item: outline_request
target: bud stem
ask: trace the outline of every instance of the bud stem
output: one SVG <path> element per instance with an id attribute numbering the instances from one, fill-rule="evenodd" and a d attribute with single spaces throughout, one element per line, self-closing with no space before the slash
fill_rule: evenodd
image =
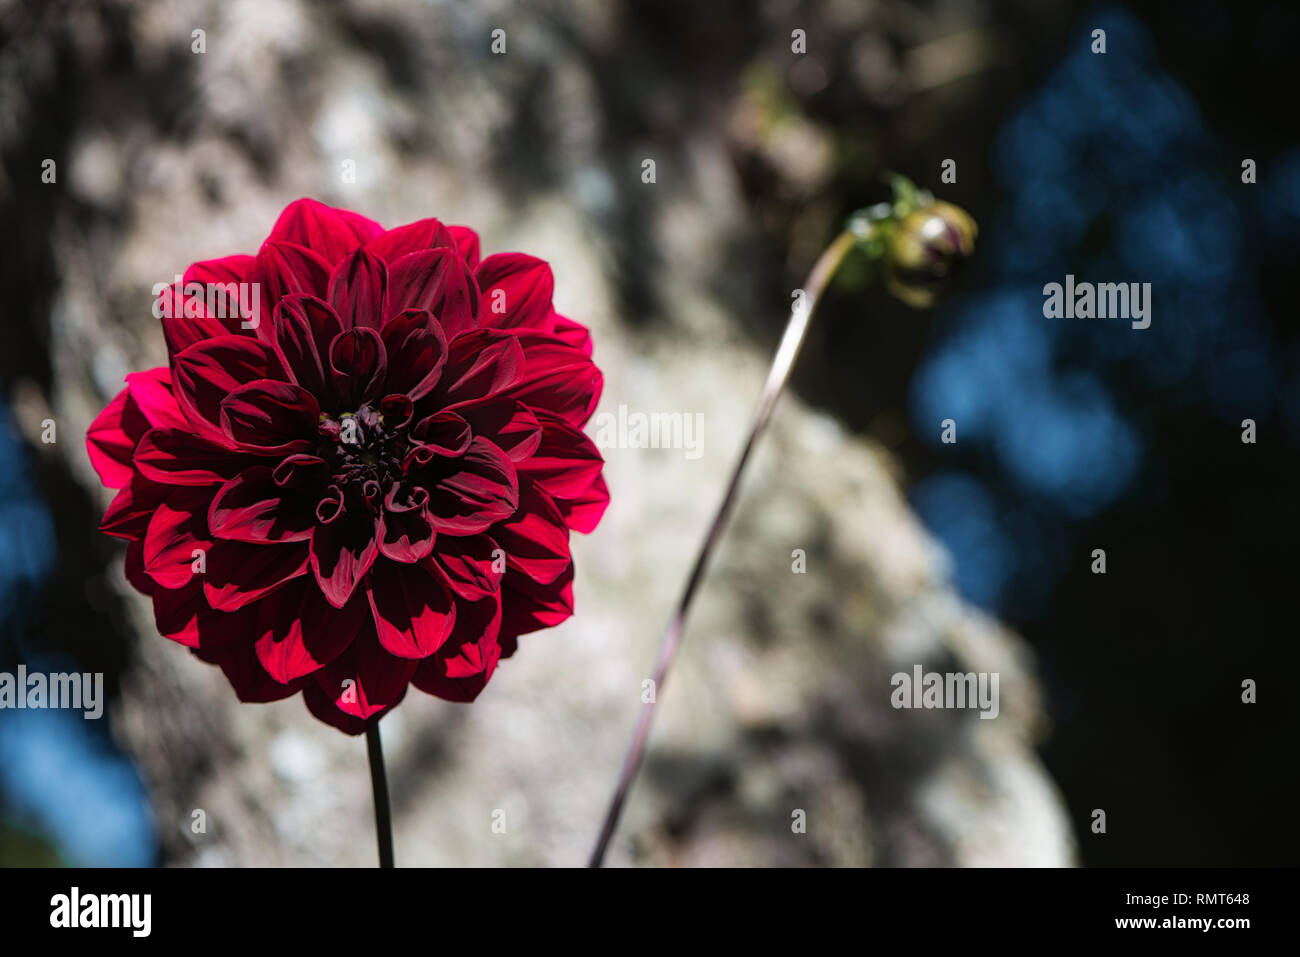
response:
<path id="1" fill-rule="evenodd" d="M 589 867 L 600 867 L 619 820 L 624 803 L 643 760 L 657 701 L 681 643 L 687 614 L 706 572 L 709 559 L 724 530 L 738 493 L 741 476 L 787 382 L 802 345 L 813 314 L 828 283 L 848 254 L 864 238 L 847 231 L 842 233 L 822 252 L 805 282 L 803 299 L 794 304 L 751 424 L 747 439 L 733 469 L 725 492 L 700 547 L 676 609 L 661 643 L 653 678 L 654 697 L 643 706 L 595 847 L 589 859 Z"/>

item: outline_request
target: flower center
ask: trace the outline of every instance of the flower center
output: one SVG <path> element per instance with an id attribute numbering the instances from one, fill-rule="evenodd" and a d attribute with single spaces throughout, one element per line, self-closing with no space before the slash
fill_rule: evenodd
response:
<path id="1" fill-rule="evenodd" d="M 412 411 L 409 397 L 392 396 L 377 405 L 366 403 L 354 411 L 342 413 L 336 417 L 321 412 L 319 430 L 322 439 L 319 454 L 329 465 L 336 484 L 342 487 L 376 482 L 381 490 L 386 490 L 401 478 L 403 461 L 412 444 L 408 434 Z"/>

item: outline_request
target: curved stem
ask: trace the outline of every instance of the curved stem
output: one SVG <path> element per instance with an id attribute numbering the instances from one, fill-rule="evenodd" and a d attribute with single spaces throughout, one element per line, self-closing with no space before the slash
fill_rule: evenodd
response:
<path id="1" fill-rule="evenodd" d="M 390 804 L 378 720 L 374 720 L 366 727 L 366 739 L 373 794 L 375 815 L 376 837 L 378 846 L 379 864 L 380 868 L 394 868 L 394 862 Z"/>
<path id="2" fill-rule="evenodd" d="M 709 559 L 724 530 L 738 492 L 740 479 L 759 438 L 770 418 L 776 402 L 788 379 L 805 337 L 810 320 L 831 277 L 858 240 L 849 231 L 839 235 L 821 254 L 805 282 L 804 295 L 793 307 L 751 424 L 747 440 L 734 466 L 725 492 L 700 547 L 676 609 L 661 643 L 653 677 L 654 698 L 643 706 L 595 847 L 589 860 L 589 867 L 600 867 L 615 829 L 628 793 L 642 762 L 653 719 L 656 703 L 681 643 L 687 614 L 706 572 Z"/>

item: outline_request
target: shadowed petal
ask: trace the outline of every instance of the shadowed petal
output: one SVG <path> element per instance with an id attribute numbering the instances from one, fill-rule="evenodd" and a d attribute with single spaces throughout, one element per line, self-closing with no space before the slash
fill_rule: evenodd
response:
<path id="1" fill-rule="evenodd" d="M 293 579 L 306 575 L 308 566 L 308 545 L 304 542 L 258 545 L 232 541 L 216 540 L 207 551 L 207 569 L 204 579 L 204 593 L 210 606 L 215 610 L 234 611 L 274 591 Z"/>
<path id="2" fill-rule="evenodd" d="M 268 466 L 256 466 L 245 470 L 221 486 L 207 509 L 207 521 L 212 537 L 258 544 L 271 542 L 302 541 L 311 537 L 315 523 L 315 498 L 296 489 L 286 488 L 275 480 L 275 472 Z"/>
<path id="3" fill-rule="evenodd" d="M 427 394 L 438 381 L 447 357 L 447 344 L 443 330 L 428 311 L 411 309 L 401 312 L 386 324 L 381 333 L 388 359 L 385 392 L 406 394 L 414 401 Z"/>
<path id="4" fill-rule="evenodd" d="M 329 302 L 337 314 L 344 329 L 362 327 L 378 329 L 386 316 L 389 280 L 387 267 L 383 259 L 363 247 L 356 250 L 336 265 L 329 279 Z"/>
<path id="5" fill-rule="evenodd" d="M 451 633 L 455 623 L 455 606 L 446 587 L 423 566 L 380 561 L 372 571 L 367 590 L 380 644 L 391 654 L 403 658 L 417 659 L 427 657 L 437 651 Z"/>
<path id="6" fill-rule="evenodd" d="M 254 605 L 256 619 L 254 645 L 258 659 L 271 677 L 278 682 L 287 683 L 317 671 L 338 657 L 353 641 L 369 615 L 369 608 L 360 596 L 340 610 L 327 603 L 311 577 L 294 580 L 283 589 Z"/>
<path id="7" fill-rule="evenodd" d="M 347 330 L 336 337 L 331 345 L 329 354 L 334 390 L 343 409 L 354 410 L 363 403 L 378 397 L 386 376 L 387 358 L 383 342 L 376 330 L 364 327 Z"/>
<path id="8" fill-rule="evenodd" d="M 180 487 L 173 490 L 152 515 L 143 541 L 142 556 L 144 569 L 151 578 L 164 588 L 174 589 L 186 586 L 195 574 L 194 561 L 211 546 L 204 519 L 211 490 Z"/>
<path id="9" fill-rule="evenodd" d="M 518 505 L 519 488 L 514 465 L 504 453 L 490 441 L 477 436 L 462 457 L 435 460 L 431 467 L 433 483 L 430 487 L 429 509 L 436 530 L 454 535 L 477 534 L 513 514 Z"/>
<path id="10" fill-rule="evenodd" d="M 320 409 L 315 397 L 301 386 L 277 380 L 263 379 L 240 386 L 222 401 L 221 416 L 223 430 L 230 441 L 240 448 L 260 453 L 304 452 L 316 434 Z"/>
<path id="11" fill-rule="evenodd" d="M 329 602 L 338 609 L 346 604 L 378 556 L 378 547 L 375 538 L 375 521 L 363 503 L 349 504 L 333 514 L 329 523 L 317 525 L 311 539 L 311 566 L 322 591 Z"/>
<path id="12" fill-rule="evenodd" d="M 176 355 L 172 365 L 173 389 L 179 405 L 196 433 L 221 445 L 229 445 L 229 440 L 221 427 L 221 405 L 226 396 L 241 386 L 260 379 L 278 378 L 282 370 L 278 359 L 270 348 L 257 340 L 244 337 L 224 336 L 198 342 Z"/>
<path id="13" fill-rule="evenodd" d="M 312 296 L 294 295 L 283 298 L 276 306 L 272 318 L 272 346 L 290 381 L 295 382 L 323 401 L 327 401 L 327 388 L 330 384 L 329 348 L 332 342 L 343 330 L 339 317 L 327 303 Z"/>

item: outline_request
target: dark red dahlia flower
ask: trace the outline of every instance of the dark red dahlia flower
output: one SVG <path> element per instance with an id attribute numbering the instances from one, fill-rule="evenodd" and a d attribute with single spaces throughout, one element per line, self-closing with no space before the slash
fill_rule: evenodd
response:
<path id="1" fill-rule="evenodd" d="M 608 503 L 600 453 L 582 431 L 603 386 L 586 328 L 553 311 L 551 270 L 544 261 L 514 252 L 480 259 L 476 233 L 429 219 L 387 231 L 366 218 L 304 199 L 286 208 L 258 254 L 197 263 L 157 298 L 170 366 L 135 374 L 90 428 L 86 446 L 103 483 L 120 490 L 103 518 L 102 531 L 127 540 L 126 577 L 152 598 L 159 632 L 221 667 L 242 701 L 270 701 L 301 692 L 314 715 L 352 734 L 402 700 L 408 684 L 447 700 L 472 701 L 522 634 L 557 624 L 573 613 L 569 532 L 593 530 Z"/>

